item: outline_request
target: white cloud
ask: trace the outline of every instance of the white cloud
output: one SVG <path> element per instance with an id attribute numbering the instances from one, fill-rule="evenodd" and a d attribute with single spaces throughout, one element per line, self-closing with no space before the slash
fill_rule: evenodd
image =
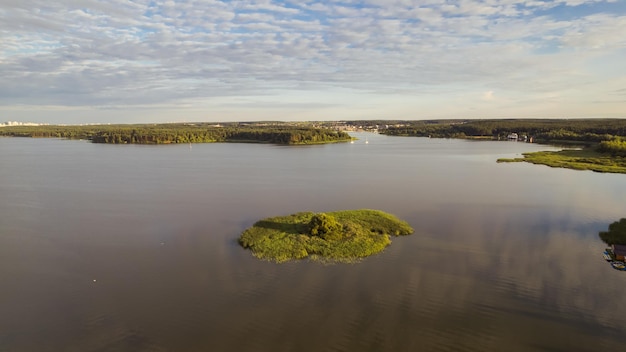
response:
<path id="1" fill-rule="evenodd" d="M 542 94 L 561 91 L 560 102 L 566 104 L 574 98 L 577 104 L 596 102 L 593 108 L 607 116 L 617 114 L 616 104 L 599 105 L 610 92 L 602 86 L 607 77 L 599 67 L 611 67 L 613 77 L 625 78 L 626 68 L 614 63 L 626 46 L 626 7 L 620 12 L 602 10 L 607 2 L 596 0 L 519 1 L 515 0 L 465 0 L 453 2 L 441 0 L 351 1 L 310 2 L 259 0 L 112 1 L 78 0 L 53 2 L 37 0 L 5 0 L 0 7 L 0 108 L 16 106 L 147 106 L 166 103 L 170 106 L 192 107 L 199 101 L 219 100 L 229 96 L 268 96 L 278 104 L 287 95 L 299 106 L 298 98 L 286 92 L 328 90 L 329 86 L 358 98 L 357 92 L 381 97 L 378 101 L 388 101 L 391 94 L 411 96 L 435 91 L 463 104 L 472 104 L 470 92 L 498 92 L 498 98 L 486 93 L 482 98 L 496 106 L 505 102 L 532 101 L 538 114 L 542 111 Z M 563 19 L 553 13 L 560 5 L 581 8 L 580 15 Z M 359 99 L 345 98 L 354 109 Z M 406 109 L 420 109 L 416 105 L 406 104 Z M 319 94 L 320 99 L 328 99 L 327 95 Z"/>

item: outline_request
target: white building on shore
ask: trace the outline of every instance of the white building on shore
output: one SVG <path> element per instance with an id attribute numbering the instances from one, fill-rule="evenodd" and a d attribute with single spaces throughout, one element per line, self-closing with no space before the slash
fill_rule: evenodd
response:
<path id="1" fill-rule="evenodd" d="M 19 126 L 33 126 L 48 125 L 50 124 L 44 123 L 22 122 L 14 121 L 13 121 L 6 121 L 8 122 L 0 123 L 0 127 Z"/>

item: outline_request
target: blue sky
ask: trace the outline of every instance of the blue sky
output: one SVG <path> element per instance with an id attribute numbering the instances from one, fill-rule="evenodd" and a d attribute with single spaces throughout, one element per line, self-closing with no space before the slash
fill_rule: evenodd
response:
<path id="1" fill-rule="evenodd" d="M 157 0 L 2 0 L 0 10 L 0 120 L 58 123 L 117 123 L 207 121 L 381 119 L 591 117 L 626 117 L 626 0 L 345 0 L 341 1 L 251 0 L 226 1 L 208 0 L 163 1 Z"/>

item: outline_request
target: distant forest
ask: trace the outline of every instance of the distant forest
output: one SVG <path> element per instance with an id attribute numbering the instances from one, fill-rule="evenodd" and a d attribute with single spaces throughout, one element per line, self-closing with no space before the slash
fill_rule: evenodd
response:
<path id="1" fill-rule="evenodd" d="M 95 143 L 130 144 L 162 144 L 185 143 L 236 142 L 266 143 L 296 145 L 303 144 L 315 144 L 348 141 L 352 139 L 347 133 L 326 128 L 316 128 L 309 126 L 261 124 L 247 124 L 233 123 L 222 126 L 218 126 L 214 124 L 199 123 L 195 124 L 164 124 L 142 125 L 101 125 L 67 126 L 48 125 L 44 126 L 14 126 L 0 128 L 0 136 L 27 137 L 46 137 L 90 140 Z"/>
<path id="2" fill-rule="evenodd" d="M 442 138 L 470 138 L 507 139 L 508 135 L 515 133 L 537 143 L 592 145 L 598 152 L 626 158 L 626 119 L 495 119 L 493 120 L 423 120 L 415 121 L 379 120 L 308 122 L 238 122 L 218 124 L 212 123 L 182 123 L 127 125 L 74 125 L 10 126 L 0 128 L 0 136 L 29 137 L 50 137 L 74 139 L 85 139 L 97 143 L 130 144 L 161 144 L 227 142 L 242 142 L 284 144 L 292 145 L 330 143 L 352 140 L 348 133 L 339 130 L 346 127 L 377 131 L 382 134 L 393 136 L 408 136 Z"/>
<path id="3" fill-rule="evenodd" d="M 598 151 L 604 153 L 609 153 L 615 156 L 626 156 L 626 119 L 575 119 L 571 120 L 563 119 L 508 119 L 504 120 L 446 120 L 412 121 L 395 122 L 395 124 L 379 130 L 379 133 L 394 136 L 411 136 L 441 138 L 480 138 L 507 139 L 507 136 L 513 133 L 530 138 L 535 142 L 542 143 L 572 143 L 596 146 Z"/>

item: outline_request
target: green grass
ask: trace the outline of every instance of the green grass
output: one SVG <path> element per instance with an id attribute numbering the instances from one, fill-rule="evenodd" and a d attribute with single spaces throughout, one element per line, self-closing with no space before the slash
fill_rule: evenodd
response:
<path id="1" fill-rule="evenodd" d="M 505 159 L 498 159 L 497 162 L 526 162 L 554 167 L 565 168 L 579 170 L 589 170 L 597 172 L 610 173 L 626 173 L 626 158 L 597 152 L 589 148 L 577 150 L 547 151 L 524 153 L 523 158 Z"/>
<path id="2" fill-rule="evenodd" d="M 259 221 L 242 233 L 238 242 L 245 248 L 250 249 L 257 258 L 279 262 L 308 258 L 316 260 L 336 262 L 351 262 L 381 252 L 391 243 L 391 236 L 409 235 L 414 231 L 407 223 L 390 214 L 375 210 L 360 209 L 324 213 L 332 217 L 340 226 L 340 230 L 330 236 L 325 237 L 310 234 L 309 224 L 315 213 L 309 212 L 303 212 L 286 216 L 267 218 Z"/>

